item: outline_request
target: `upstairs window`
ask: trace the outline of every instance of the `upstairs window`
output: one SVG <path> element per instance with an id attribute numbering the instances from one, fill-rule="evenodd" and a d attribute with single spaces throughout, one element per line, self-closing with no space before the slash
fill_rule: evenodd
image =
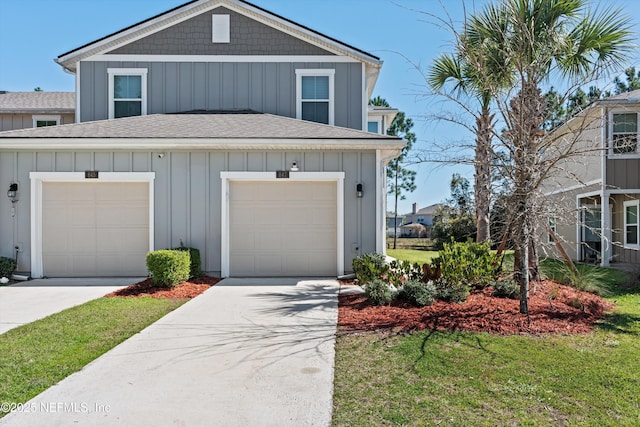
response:
<path id="1" fill-rule="evenodd" d="M 326 69 L 314 70 L 306 69 L 304 70 L 296 70 L 296 75 L 297 83 L 296 87 L 297 99 L 296 117 L 299 119 L 332 125 L 334 124 L 334 69 Z"/>
<path id="2" fill-rule="evenodd" d="M 108 69 L 109 79 L 109 118 L 118 118 L 145 115 L 147 114 L 147 104 L 146 100 L 147 90 L 147 69 Z"/>
<path id="3" fill-rule="evenodd" d="M 60 124 L 60 115 L 42 115 L 38 116 L 32 116 L 33 122 L 33 127 L 35 128 L 42 127 L 55 126 Z"/>
<path id="4" fill-rule="evenodd" d="M 638 132 L 638 113 L 614 113 L 612 116 L 612 154 L 629 154 L 637 152 Z"/>

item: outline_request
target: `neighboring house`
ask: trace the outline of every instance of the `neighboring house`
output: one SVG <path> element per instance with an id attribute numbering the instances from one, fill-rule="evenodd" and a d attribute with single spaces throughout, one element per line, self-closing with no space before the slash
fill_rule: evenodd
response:
<path id="1" fill-rule="evenodd" d="M 417 223 L 412 223 L 410 224 L 405 224 L 400 227 L 400 237 L 413 238 L 420 238 L 428 236 L 428 231 L 427 227 L 421 224 Z"/>
<path id="2" fill-rule="evenodd" d="M 550 211 L 548 220 L 550 225 L 562 239 L 564 248 L 572 258 L 581 261 L 595 261 L 606 267 L 611 262 L 640 264 L 640 152 L 638 144 L 640 109 L 640 89 L 597 101 L 571 120 L 554 131 L 549 137 L 561 140 L 560 148 L 572 144 L 583 154 L 558 163 L 544 184 L 545 193 L 552 199 L 552 204 L 563 208 Z"/>
<path id="3" fill-rule="evenodd" d="M 42 91 L 24 92 L 12 92 L 0 91 L 0 131 L 32 128 L 74 123 L 75 119 L 75 94 L 71 92 L 46 92 Z"/>
<path id="4" fill-rule="evenodd" d="M 396 235 L 400 236 L 400 228 L 404 222 L 404 215 L 398 215 L 397 218 L 393 212 L 387 212 L 386 217 L 386 223 L 387 233 L 388 237 L 393 237 Z M 395 227 L 394 225 L 395 222 Z"/>
<path id="5" fill-rule="evenodd" d="M 0 255 L 12 257 L 18 249 L 18 269 L 37 277 L 145 275 L 145 254 L 151 250 L 176 247 L 182 243 L 200 249 L 204 271 L 224 276 L 335 276 L 351 271 L 351 260 L 361 253 L 385 250 L 385 173 L 388 160 L 394 158 L 404 146 L 402 139 L 367 132 L 368 104 L 382 64 L 380 58 L 240 0 L 196 0 L 60 55 L 55 62 L 76 76 L 76 124 L 0 132 L 0 185 L 15 191 L 15 197 L 0 197 Z"/>
<path id="6" fill-rule="evenodd" d="M 368 110 L 367 131 L 379 134 L 386 134 L 391 124 L 398 113 L 398 110 L 393 108 L 368 105 Z"/>
<path id="7" fill-rule="evenodd" d="M 423 225 L 430 228 L 433 224 L 433 220 L 437 211 L 443 204 L 434 204 L 418 210 L 418 206 L 415 202 L 412 206 L 412 212 L 404 215 L 406 224 L 410 224 L 414 223 Z"/>

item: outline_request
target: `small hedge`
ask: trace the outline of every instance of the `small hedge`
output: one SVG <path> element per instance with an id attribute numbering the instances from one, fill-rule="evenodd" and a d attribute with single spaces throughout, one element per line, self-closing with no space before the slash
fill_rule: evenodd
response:
<path id="1" fill-rule="evenodd" d="M 149 271 L 154 285 L 160 287 L 173 287 L 189 279 L 190 267 L 190 256 L 188 251 L 178 250 L 158 250 L 147 254 L 146 261 L 147 267 Z"/>
<path id="2" fill-rule="evenodd" d="M 10 278 L 16 267 L 16 263 L 14 259 L 4 257 L 0 257 L 0 278 L 4 277 L 9 278 Z"/>
<path id="3" fill-rule="evenodd" d="M 199 249 L 190 247 L 186 247 L 181 245 L 180 247 L 173 249 L 179 251 L 188 251 L 190 258 L 190 267 L 189 278 L 193 278 L 202 276 L 201 262 L 201 258 Z"/>
<path id="4" fill-rule="evenodd" d="M 365 285 L 365 294 L 368 300 L 370 300 L 373 304 L 378 305 L 384 305 L 388 304 L 393 301 L 396 296 L 390 285 L 386 282 L 380 279 L 374 279 Z"/>

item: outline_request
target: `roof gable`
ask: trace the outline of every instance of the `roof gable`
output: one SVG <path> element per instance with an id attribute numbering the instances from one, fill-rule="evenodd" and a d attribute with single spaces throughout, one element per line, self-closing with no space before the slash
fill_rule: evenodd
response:
<path id="1" fill-rule="evenodd" d="M 95 55 L 102 55 L 116 52 L 139 41 L 204 13 L 222 7 L 244 16 L 304 42 L 330 54 L 347 56 L 364 63 L 368 66 L 378 70 L 382 63 L 379 58 L 356 48 L 267 11 L 243 0 L 194 0 L 185 4 L 87 44 L 59 56 L 55 61 L 66 69 L 75 72 L 76 63 Z"/>
<path id="2" fill-rule="evenodd" d="M 221 6 L 149 35 L 141 39 L 108 52 L 110 54 L 164 55 L 333 55 L 333 53 L 232 10 Z M 212 15 L 230 15 L 230 43 L 211 43 L 212 25 Z"/>

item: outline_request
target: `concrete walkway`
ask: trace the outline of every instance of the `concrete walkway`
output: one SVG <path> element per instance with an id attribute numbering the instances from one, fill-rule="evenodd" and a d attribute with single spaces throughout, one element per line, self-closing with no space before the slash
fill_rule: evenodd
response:
<path id="1" fill-rule="evenodd" d="M 336 328 L 338 284 L 335 280 L 257 280 L 226 279 L 168 315 L 24 405 L 31 412 L 13 413 L 0 420 L 0 425 L 19 426 L 99 425 L 266 426 L 327 426 L 331 420 L 335 332 Z"/>
<path id="2" fill-rule="evenodd" d="M 0 334 L 14 328 L 97 298 L 116 290 L 140 281 L 143 278 L 119 278 L 89 279 L 71 278 L 69 279 L 38 279 L 19 283 L 7 286 L 0 286 Z"/>

